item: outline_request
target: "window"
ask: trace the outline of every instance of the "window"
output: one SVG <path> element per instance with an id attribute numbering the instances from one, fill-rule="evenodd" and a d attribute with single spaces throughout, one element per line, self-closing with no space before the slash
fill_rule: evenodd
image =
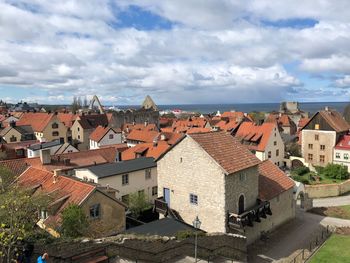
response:
<path id="1" fill-rule="evenodd" d="M 276 156 L 279 156 L 279 149 L 277 149 L 276 152 Z"/>
<path id="2" fill-rule="evenodd" d="M 274 146 L 278 145 L 277 144 L 277 141 L 274 141 Z"/>
<path id="3" fill-rule="evenodd" d="M 180 161 L 181 164 L 183 160 L 181 156 Z"/>
<path id="4" fill-rule="evenodd" d="M 100 204 L 96 204 L 90 207 L 90 218 L 94 218 L 95 219 L 100 217 Z"/>
<path id="5" fill-rule="evenodd" d="M 53 129 L 58 129 L 59 125 L 57 123 L 53 123 L 52 126 Z"/>
<path id="6" fill-rule="evenodd" d="M 319 124 L 315 124 L 315 130 L 319 130 L 320 126 Z"/>
<path id="7" fill-rule="evenodd" d="M 318 141 L 319 139 L 319 135 L 317 133 L 315 136 L 315 141 Z"/>
<path id="8" fill-rule="evenodd" d="M 280 197 L 279 194 L 276 198 L 276 201 L 279 202 L 280 201 Z"/>
<path id="9" fill-rule="evenodd" d="M 325 162 L 325 155 L 320 155 L 320 162 L 323 163 Z"/>
<path id="10" fill-rule="evenodd" d="M 308 144 L 308 149 L 312 150 L 313 148 L 313 144 Z"/>
<path id="11" fill-rule="evenodd" d="M 190 203 L 196 205 L 198 205 L 198 196 L 193 194 L 190 194 Z"/>
<path id="12" fill-rule="evenodd" d="M 336 154 L 336 158 L 339 159 L 340 157 L 340 153 L 338 151 Z"/>
<path id="13" fill-rule="evenodd" d="M 54 131 L 53 133 L 52 131 L 52 136 L 59 136 L 59 132 L 58 131 Z"/>
<path id="14" fill-rule="evenodd" d="M 268 158 L 271 158 L 272 155 L 270 150 L 268 153 Z"/>
<path id="15" fill-rule="evenodd" d="M 152 188 L 152 196 L 156 196 L 158 193 L 158 188 L 159 187 L 155 186 L 153 187 Z"/>
<path id="16" fill-rule="evenodd" d="M 80 135 L 78 135 L 78 139 L 80 140 Z"/>
<path id="17" fill-rule="evenodd" d="M 82 180 L 87 182 L 88 181 L 88 177 L 86 176 L 85 176 L 82 178 L 84 179 Z"/>
<path id="18" fill-rule="evenodd" d="M 146 180 L 151 179 L 151 169 L 146 169 L 145 172 L 145 178 Z"/>
<path id="19" fill-rule="evenodd" d="M 128 174 L 124 174 L 123 176 L 122 174 L 122 185 L 126 185 L 129 184 L 129 178 Z"/>
<path id="20" fill-rule="evenodd" d="M 238 214 L 242 214 L 243 213 L 245 209 L 245 205 L 244 196 L 242 195 L 240 195 L 238 205 Z"/>
<path id="21" fill-rule="evenodd" d="M 120 198 L 122 198 L 122 202 L 126 203 L 127 205 L 129 202 L 129 195 L 127 194 L 128 195 L 124 195 Z"/>
<path id="22" fill-rule="evenodd" d="M 79 126 L 77 129 L 78 133 L 80 130 Z"/>
<path id="23" fill-rule="evenodd" d="M 246 174 L 242 173 L 239 174 L 240 177 L 240 181 L 245 181 L 246 179 Z"/>
<path id="24" fill-rule="evenodd" d="M 320 150 L 325 150 L 325 145 L 320 145 Z"/>
<path id="25" fill-rule="evenodd" d="M 48 214 L 47 210 L 42 209 L 40 212 L 40 219 L 43 219 L 44 220 L 48 218 Z"/>
<path id="26" fill-rule="evenodd" d="M 308 161 L 312 161 L 313 159 L 313 154 L 308 154 Z"/>
<path id="27" fill-rule="evenodd" d="M 349 157 L 348 153 L 344 153 L 344 159 L 347 160 L 349 159 Z"/>
<path id="28" fill-rule="evenodd" d="M 16 142 L 17 140 L 17 139 L 13 134 L 10 138 L 10 142 Z"/>
<path id="29" fill-rule="evenodd" d="M 109 138 L 111 141 L 114 137 L 114 135 L 112 134 L 111 135 L 110 133 Z"/>

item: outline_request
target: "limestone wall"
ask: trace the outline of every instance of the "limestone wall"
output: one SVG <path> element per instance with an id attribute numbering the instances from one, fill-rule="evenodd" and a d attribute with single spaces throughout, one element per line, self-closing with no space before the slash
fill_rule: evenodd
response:
<path id="1" fill-rule="evenodd" d="M 350 180 L 345 181 L 345 182 L 337 184 L 333 184 L 313 185 L 305 185 L 305 192 L 308 193 L 309 197 L 312 198 L 320 198 L 337 196 L 342 195 L 350 191 Z"/>

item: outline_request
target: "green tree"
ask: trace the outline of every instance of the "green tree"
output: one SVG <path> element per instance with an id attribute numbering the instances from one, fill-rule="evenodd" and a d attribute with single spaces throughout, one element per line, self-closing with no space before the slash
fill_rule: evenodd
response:
<path id="1" fill-rule="evenodd" d="M 329 178 L 336 179 L 348 179 L 349 177 L 348 170 L 347 172 L 347 167 L 342 165 L 336 164 L 327 164 L 327 166 L 322 169 L 322 174 Z"/>
<path id="2" fill-rule="evenodd" d="M 8 187 L 10 187 L 11 183 L 15 180 L 15 176 L 7 167 L 1 166 L 0 167 L 0 193 L 1 193 L 5 192 Z"/>
<path id="3" fill-rule="evenodd" d="M 301 156 L 300 146 L 295 142 L 291 142 L 293 143 L 288 143 L 286 146 L 286 151 L 292 156 L 302 157 Z"/>
<path id="4" fill-rule="evenodd" d="M 129 195 L 129 202 L 128 200 L 129 209 L 132 215 L 136 218 L 138 218 L 143 211 L 146 210 L 151 207 L 151 205 L 146 199 L 146 197 L 144 193 L 141 193 L 137 192 L 139 193 L 134 193 Z"/>
<path id="5" fill-rule="evenodd" d="M 75 204 L 70 204 L 69 206 L 65 208 L 62 212 L 62 223 L 60 231 L 63 236 L 68 237 L 75 238 L 80 237 L 85 235 L 89 224 L 87 217 L 84 212 L 82 208 Z"/>

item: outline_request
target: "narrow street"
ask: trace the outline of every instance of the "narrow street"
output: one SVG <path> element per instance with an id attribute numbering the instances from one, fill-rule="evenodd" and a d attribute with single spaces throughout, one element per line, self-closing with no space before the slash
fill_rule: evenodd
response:
<path id="1" fill-rule="evenodd" d="M 343 195 L 345 196 L 334 197 L 315 199 L 313 201 L 313 206 L 316 207 L 324 207 L 337 206 L 350 205 L 350 195 Z"/>

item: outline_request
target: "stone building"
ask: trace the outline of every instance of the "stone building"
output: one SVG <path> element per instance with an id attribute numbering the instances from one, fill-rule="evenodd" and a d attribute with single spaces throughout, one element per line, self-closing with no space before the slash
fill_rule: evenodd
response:
<path id="1" fill-rule="evenodd" d="M 324 166 L 333 161 L 333 149 L 339 140 L 341 136 L 345 135 L 349 130 L 350 126 L 337 111 L 331 110 L 327 107 L 325 109 L 318 112 L 309 120 L 301 130 L 301 147 L 302 155 L 306 161 L 308 163 L 314 166 Z"/>
<path id="2" fill-rule="evenodd" d="M 293 190 L 294 182 L 290 179 L 277 167 L 269 161 L 262 162 L 235 138 L 224 132 L 212 132 L 187 135 L 164 154 L 157 160 L 158 182 L 158 198 L 155 202 L 156 210 L 167 215 L 174 215 L 190 225 L 197 215 L 202 222 L 201 229 L 208 232 L 237 233 L 245 234 L 249 244 L 259 237 L 262 231 L 268 231 L 294 217 L 295 211 L 295 202 L 293 198 Z"/>

